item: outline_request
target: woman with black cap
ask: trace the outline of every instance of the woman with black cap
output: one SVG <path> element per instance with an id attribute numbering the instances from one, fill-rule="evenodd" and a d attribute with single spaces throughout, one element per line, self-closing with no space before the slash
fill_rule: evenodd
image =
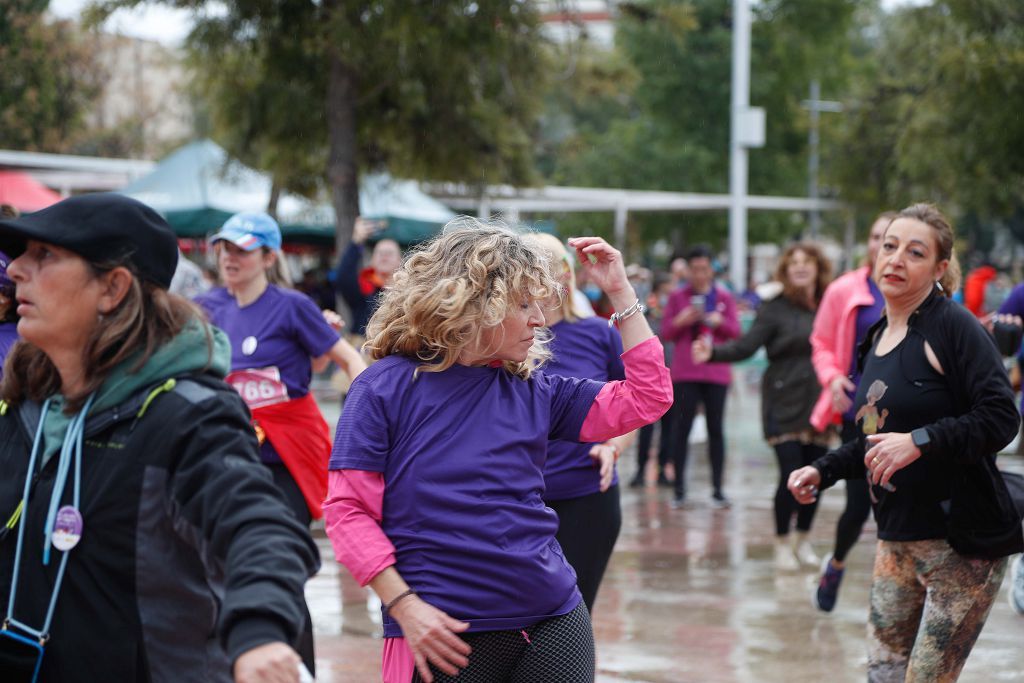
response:
<path id="1" fill-rule="evenodd" d="M 72 197 L 24 218 L 0 221 L 0 248 L 15 257 L 7 270 L 17 289 L 20 342 L 12 351 L 0 394 L 0 512 L 6 533 L 0 542 L 0 597 L 6 601 L 0 635 L 0 680 L 150 681 L 165 680 L 240 681 L 299 681 L 300 657 L 293 649 L 304 623 L 303 583 L 318 567 L 317 552 L 304 528 L 296 522 L 257 457 L 258 448 L 242 399 L 221 380 L 228 370 L 229 350 L 224 334 L 208 326 L 193 305 L 167 292 L 177 259 L 176 239 L 164 220 L 145 205 L 120 195 L 100 194 Z"/>

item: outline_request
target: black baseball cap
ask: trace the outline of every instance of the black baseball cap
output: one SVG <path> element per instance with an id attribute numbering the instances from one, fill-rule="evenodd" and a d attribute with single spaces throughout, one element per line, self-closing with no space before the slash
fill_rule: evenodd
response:
<path id="1" fill-rule="evenodd" d="M 94 263 L 124 260 L 130 263 L 141 278 L 165 289 L 169 287 L 178 259 L 177 238 L 165 219 L 150 207 L 132 198 L 116 193 L 92 193 L 70 197 L 41 210 L 17 218 L 0 220 L 0 249 L 14 258 L 24 252 L 26 240 L 36 240 L 65 248 Z"/>

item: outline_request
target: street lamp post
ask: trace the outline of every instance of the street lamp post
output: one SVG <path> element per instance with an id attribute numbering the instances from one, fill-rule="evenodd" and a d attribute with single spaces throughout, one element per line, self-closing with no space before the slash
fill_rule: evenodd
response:
<path id="1" fill-rule="evenodd" d="M 843 108 L 841 103 L 834 101 L 824 101 L 820 99 L 820 82 L 816 79 L 811 81 L 810 88 L 810 98 L 800 104 L 810 112 L 809 131 L 808 182 L 808 195 L 810 199 L 815 200 L 819 199 L 818 175 L 820 163 L 819 150 L 819 125 L 821 112 L 841 112 Z M 809 213 L 809 231 L 811 239 L 817 239 L 820 231 L 820 211 L 814 207 Z"/>
<path id="2" fill-rule="evenodd" d="M 746 286 L 748 163 L 748 149 L 763 146 L 765 137 L 765 111 L 761 108 L 750 108 L 749 103 L 751 24 L 749 0 L 733 0 L 733 28 L 731 97 L 729 211 L 730 277 L 737 292 L 743 291 Z"/>

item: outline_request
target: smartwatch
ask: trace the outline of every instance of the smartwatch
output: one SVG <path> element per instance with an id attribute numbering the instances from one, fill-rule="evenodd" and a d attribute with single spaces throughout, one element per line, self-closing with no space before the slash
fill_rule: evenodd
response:
<path id="1" fill-rule="evenodd" d="M 916 428 L 911 433 L 912 443 L 919 449 L 922 454 L 926 454 L 929 450 L 931 445 L 931 440 L 927 428 Z"/>

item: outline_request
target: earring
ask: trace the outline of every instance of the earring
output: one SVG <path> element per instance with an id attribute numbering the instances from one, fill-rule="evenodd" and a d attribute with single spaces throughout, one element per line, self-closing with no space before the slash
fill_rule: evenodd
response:
<path id="1" fill-rule="evenodd" d="M 936 280 L 935 283 L 936 287 L 940 292 L 945 293 L 945 291 L 939 280 Z"/>

